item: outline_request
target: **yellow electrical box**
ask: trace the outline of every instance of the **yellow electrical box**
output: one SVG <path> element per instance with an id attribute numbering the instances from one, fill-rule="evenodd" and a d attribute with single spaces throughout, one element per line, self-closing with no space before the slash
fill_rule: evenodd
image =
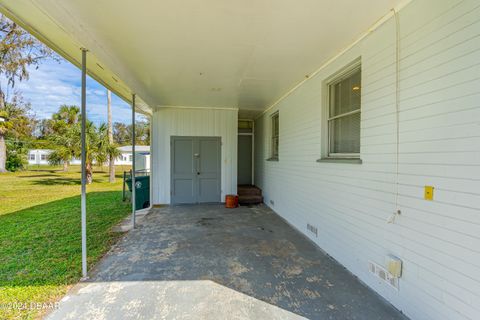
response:
<path id="1" fill-rule="evenodd" d="M 427 200 L 433 200 L 434 192 L 434 187 L 432 186 L 425 186 L 424 191 L 424 199 Z"/>
<path id="2" fill-rule="evenodd" d="M 392 255 L 387 255 L 386 260 L 386 268 L 392 277 L 396 278 L 400 278 L 402 273 L 402 262 L 399 258 Z"/>

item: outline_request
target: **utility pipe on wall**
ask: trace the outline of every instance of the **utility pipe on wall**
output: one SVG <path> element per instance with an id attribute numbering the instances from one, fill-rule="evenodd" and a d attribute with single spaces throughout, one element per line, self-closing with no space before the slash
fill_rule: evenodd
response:
<path id="1" fill-rule="evenodd" d="M 395 132 L 396 140 L 395 163 L 395 197 L 394 201 L 395 203 L 395 207 L 394 211 L 387 221 L 389 223 L 395 223 L 395 218 L 401 214 L 401 210 L 399 207 L 399 155 L 400 149 L 399 145 L 400 141 L 400 133 L 399 128 L 400 122 L 399 118 L 400 106 L 400 79 L 399 75 L 400 69 L 400 23 L 398 13 L 394 8 L 390 10 L 394 13 L 393 14 L 395 26 Z"/>

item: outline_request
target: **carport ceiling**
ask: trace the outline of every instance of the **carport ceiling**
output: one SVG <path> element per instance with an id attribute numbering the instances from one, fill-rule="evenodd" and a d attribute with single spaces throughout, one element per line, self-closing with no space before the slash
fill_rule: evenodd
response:
<path id="1" fill-rule="evenodd" d="M 7 11 L 26 27 L 35 30 L 57 47 L 65 51 L 69 50 L 58 34 L 62 32 L 73 41 L 88 48 L 92 56 L 96 57 L 101 65 L 123 80 L 128 88 L 138 93 L 149 106 L 233 107 L 249 110 L 262 110 L 272 104 L 326 61 L 352 42 L 393 7 L 399 4 L 400 0 L 302 0 L 298 1 L 286 0 L 164 0 L 160 1 L 146 0 L 127 1 L 107 0 L 0 0 L 3 11 Z M 42 26 L 46 18 L 50 19 L 58 29 Z M 95 74 L 95 66 L 90 66 L 90 72 Z"/>

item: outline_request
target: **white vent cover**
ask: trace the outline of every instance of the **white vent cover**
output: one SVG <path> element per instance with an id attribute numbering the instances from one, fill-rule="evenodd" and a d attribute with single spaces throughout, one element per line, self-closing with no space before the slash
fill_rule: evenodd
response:
<path id="1" fill-rule="evenodd" d="M 373 274 L 381 280 L 386 283 L 391 287 L 395 289 L 395 290 L 399 290 L 399 279 L 391 274 L 383 267 L 369 260 L 368 264 L 369 272 Z"/>

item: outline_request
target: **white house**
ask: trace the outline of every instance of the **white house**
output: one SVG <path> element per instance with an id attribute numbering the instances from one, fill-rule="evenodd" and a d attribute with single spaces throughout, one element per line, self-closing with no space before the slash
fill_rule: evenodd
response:
<path id="1" fill-rule="evenodd" d="M 31 165 L 48 165 L 48 156 L 52 151 L 53 150 L 45 149 L 33 149 L 29 151 L 27 156 L 28 160 L 28 164 Z"/>
<path id="2" fill-rule="evenodd" d="M 136 168 L 138 170 L 150 170 L 150 146 L 144 146 L 138 145 L 135 146 Z M 115 165 L 132 165 L 133 156 L 132 155 L 132 146 L 131 145 L 127 146 L 123 146 L 118 148 L 121 153 L 120 157 L 117 157 L 115 161 Z"/>
<path id="3" fill-rule="evenodd" d="M 136 170 L 145 171 L 150 171 L 150 146 L 136 146 L 135 154 L 136 160 Z M 49 149 L 33 149 L 28 151 L 28 161 L 29 165 L 48 165 L 48 155 L 53 151 Z M 115 165 L 132 165 L 132 146 L 123 146 L 118 148 L 121 153 L 121 155 L 115 159 Z M 76 165 L 80 165 L 82 160 L 74 158 L 69 164 Z"/>
<path id="4" fill-rule="evenodd" d="M 168 204 L 224 201 L 225 195 L 237 193 L 237 182 L 254 184 L 262 189 L 265 203 L 365 283 L 412 319 L 480 319 L 480 3 L 476 0 L 258 1 L 164 1 L 63 1 L 0 0 L 0 10 L 76 65 L 81 65 L 81 47 L 88 49 L 87 68 L 89 74 L 129 102 L 135 93 L 137 110 L 152 117 L 152 204 Z M 401 274 L 392 279 L 378 272 L 397 259 L 402 263 Z"/>

